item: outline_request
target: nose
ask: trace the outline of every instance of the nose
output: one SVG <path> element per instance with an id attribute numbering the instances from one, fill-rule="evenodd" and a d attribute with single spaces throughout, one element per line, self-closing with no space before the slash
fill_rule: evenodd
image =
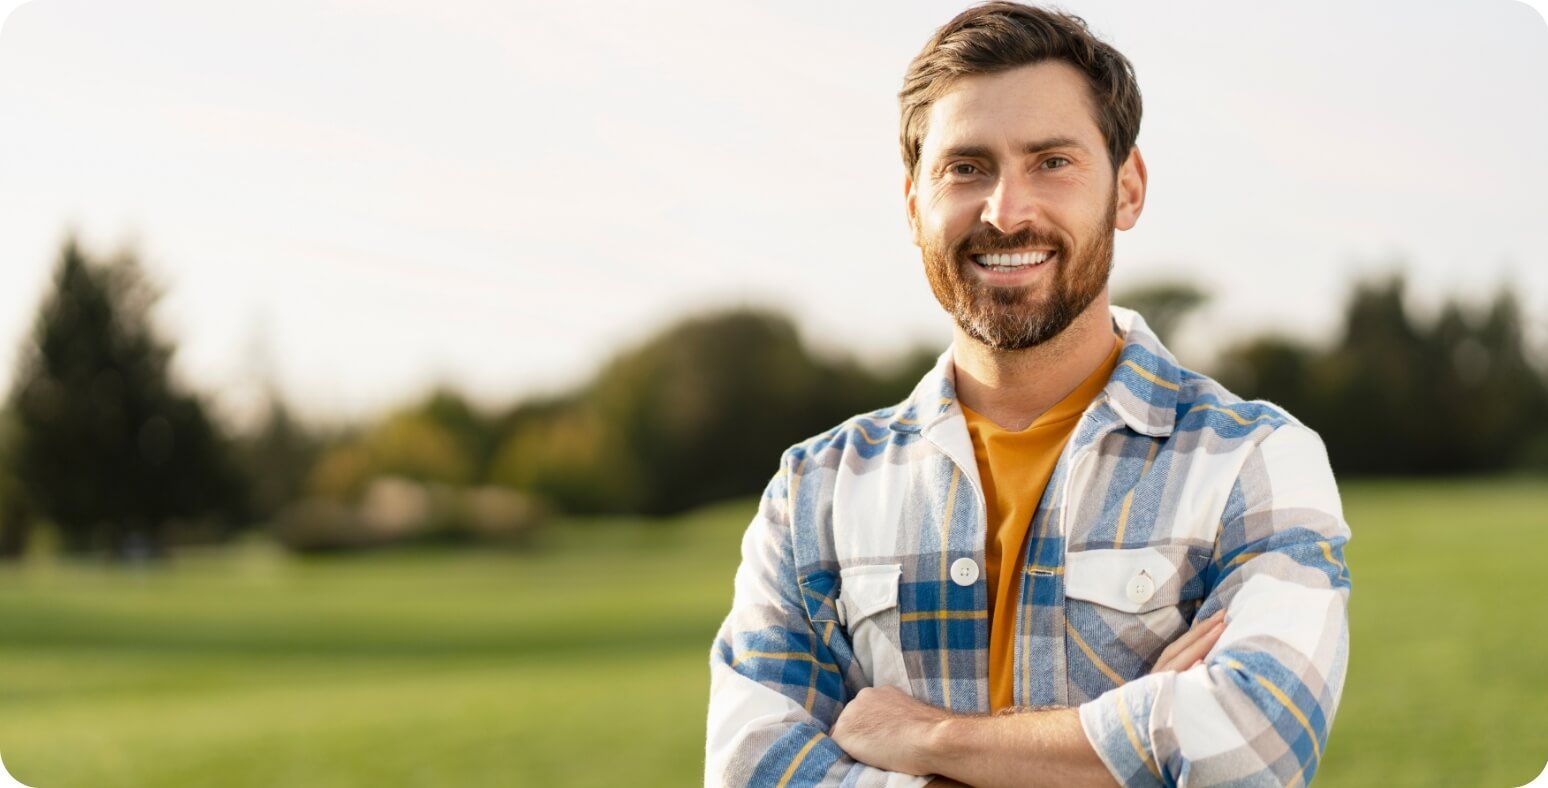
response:
<path id="1" fill-rule="evenodd" d="M 981 213 L 981 220 L 1006 234 L 1014 232 L 1022 226 L 1034 223 L 1036 218 L 1036 200 L 1029 179 L 1020 173 L 1007 172 L 998 179 L 994 190 L 987 197 Z"/>

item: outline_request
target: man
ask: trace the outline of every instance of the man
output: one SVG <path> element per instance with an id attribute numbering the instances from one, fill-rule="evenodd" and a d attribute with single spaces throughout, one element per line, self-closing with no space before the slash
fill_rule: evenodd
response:
<path id="1" fill-rule="evenodd" d="M 1347 665 L 1348 528 L 1322 443 L 1315 433 L 1269 402 L 1245 402 L 1204 376 L 1181 368 L 1136 313 L 1107 304 L 1114 233 L 1137 224 L 1148 173 L 1136 146 L 1141 100 L 1128 62 L 1071 16 L 1009 3 L 990 3 L 966 11 L 940 29 L 910 66 L 901 97 L 907 216 L 933 292 L 955 322 L 953 343 L 903 404 L 858 416 L 787 450 L 744 538 L 732 609 L 713 644 L 705 782 L 716 785 L 1015 785 L 1290 784 L 1310 781 L 1326 745 Z"/>

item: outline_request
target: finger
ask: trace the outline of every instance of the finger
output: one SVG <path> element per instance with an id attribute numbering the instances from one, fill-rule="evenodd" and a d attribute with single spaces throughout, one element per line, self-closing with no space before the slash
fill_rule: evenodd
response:
<path id="1" fill-rule="evenodd" d="M 1218 640 L 1225 627 L 1225 623 L 1223 619 L 1214 622 L 1203 629 L 1199 637 L 1174 655 L 1168 665 L 1160 670 L 1174 669 L 1181 670 L 1192 666 L 1196 661 L 1200 660 L 1211 650 Z"/>
<path id="2" fill-rule="evenodd" d="M 1219 621 L 1225 612 L 1223 608 L 1207 618 L 1196 622 L 1186 633 L 1166 647 L 1157 661 L 1158 665 L 1167 662 L 1181 650 L 1186 648 L 1207 632 L 1215 623 Z"/>
<path id="3" fill-rule="evenodd" d="M 1187 633 L 1165 649 L 1161 658 L 1157 660 L 1152 672 L 1181 669 L 1183 665 L 1189 664 L 1183 659 L 1190 654 L 1196 655 L 1200 653 L 1196 648 L 1201 640 L 1206 640 L 1220 625 L 1223 620 L 1222 616 L 1218 613 L 1200 621 Z M 1207 651 L 1208 646 L 1203 650 Z"/>
<path id="4" fill-rule="evenodd" d="M 1182 649 L 1187 647 L 1198 635 L 1199 627 L 1191 628 L 1177 639 L 1166 645 L 1157 660 L 1155 665 L 1169 664 L 1173 656 Z"/>
<path id="5" fill-rule="evenodd" d="M 1188 666 L 1195 661 L 1201 659 L 1211 651 L 1219 640 L 1227 624 L 1223 618 L 1216 623 L 1188 648 L 1179 653 L 1178 662 Z"/>

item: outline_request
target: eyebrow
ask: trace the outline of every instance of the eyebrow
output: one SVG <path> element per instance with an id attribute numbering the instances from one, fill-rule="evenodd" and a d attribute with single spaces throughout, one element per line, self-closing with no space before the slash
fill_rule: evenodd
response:
<path id="1" fill-rule="evenodd" d="M 1027 143 L 1021 149 L 1022 155 L 1032 155 L 1059 148 L 1074 148 L 1082 151 L 1089 152 L 1083 144 L 1073 138 L 1060 136 L 1046 138 Z M 980 145 L 961 145 L 948 148 L 942 152 L 941 158 L 992 158 L 991 152 L 988 147 Z"/>

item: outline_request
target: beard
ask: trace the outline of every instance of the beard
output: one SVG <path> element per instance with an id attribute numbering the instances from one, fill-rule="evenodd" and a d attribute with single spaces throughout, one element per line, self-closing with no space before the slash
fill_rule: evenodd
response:
<path id="1" fill-rule="evenodd" d="M 926 243 L 921 246 L 928 281 L 938 301 L 970 337 L 995 350 L 1021 350 L 1040 345 L 1059 335 L 1100 295 L 1107 284 L 1112 265 L 1117 193 L 1114 187 L 1105 214 L 1074 254 L 1061 237 L 1029 226 L 1009 235 L 983 223 L 954 243 Z M 973 255 L 1020 250 L 1031 247 L 1054 249 L 1055 258 L 1041 265 L 1056 265 L 1043 284 L 1047 294 L 1040 298 L 1033 293 L 1037 285 L 1022 287 L 987 286 L 965 268 L 976 265 Z"/>

